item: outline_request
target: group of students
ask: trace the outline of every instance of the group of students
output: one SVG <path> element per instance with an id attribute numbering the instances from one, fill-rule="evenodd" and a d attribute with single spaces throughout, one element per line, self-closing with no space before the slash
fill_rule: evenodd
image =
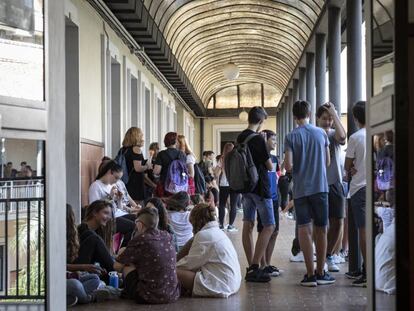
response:
<path id="1" fill-rule="evenodd" d="M 131 128 L 127 132 L 117 158 L 113 160 L 107 157 L 102 158 L 96 179 L 89 187 L 89 205 L 83 209 L 81 225 L 75 226 L 73 211 L 71 207 L 67 206 L 67 246 L 68 250 L 67 267 L 67 291 L 68 305 L 121 298 L 133 299 L 139 303 L 168 303 L 176 301 L 182 295 L 188 295 L 208 297 L 227 297 L 237 292 L 241 282 L 240 268 L 236 252 L 230 240 L 217 223 L 216 200 L 211 191 L 200 194 L 196 193 L 194 178 L 195 157 L 184 138 L 176 133 L 167 133 L 164 140 L 166 149 L 161 151 L 154 147 L 149 159 L 145 160 L 142 153 L 143 135 L 139 128 Z M 177 172 L 185 173 L 186 191 L 168 192 L 181 182 L 174 179 Z M 107 285 L 112 273 L 119 273 L 122 290 Z"/>
<path id="2" fill-rule="evenodd" d="M 365 197 L 366 187 L 365 164 L 365 102 L 357 102 L 353 108 L 353 115 L 359 130 L 349 138 L 345 162 L 346 180 L 349 184 L 349 193 L 345 193 L 341 165 L 341 151 L 346 139 L 346 132 L 333 105 L 328 103 L 320 107 L 316 113 L 319 128 L 310 124 L 310 104 L 305 101 L 297 101 L 292 108 L 297 127 L 285 136 L 283 162 L 270 153 L 276 149 L 276 132 L 261 129 L 268 115 L 263 107 L 253 107 L 248 114 L 248 126 L 238 137 L 235 144 L 226 143 L 221 156 L 217 158 L 217 167 L 213 165 L 214 152 L 205 152 L 199 164 L 184 137 L 171 132 L 165 135 L 164 143 L 166 148 L 160 152 L 157 144 L 151 144 L 149 158 L 145 160 L 141 149 L 144 141 L 142 131 L 137 128 L 128 129 L 117 159 L 103 158 L 97 178 L 90 187 L 89 196 L 90 204 L 86 207 L 82 223 L 75 229 L 71 212 L 68 206 L 68 261 L 68 271 L 79 271 L 69 281 L 76 284 L 75 294 L 68 292 L 69 301 L 82 303 L 118 297 L 133 299 L 140 303 L 166 303 L 176 301 L 182 294 L 210 297 L 227 297 L 239 291 L 241 280 L 240 267 L 235 249 L 224 231 L 225 208 L 229 208 L 228 232 L 238 231 L 234 226 L 237 209 L 242 205 L 243 213 L 242 243 L 248 264 L 245 277 L 246 282 L 269 282 L 272 276 L 278 276 L 281 271 L 270 263 L 279 230 L 279 208 L 287 210 L 289 185 L 296 218 L 298 241 L 303 254 L 307 272 L 300 284 L 305 287 L 332 284 L 336 281 L 324 268 L 327 262 L 329 272 L 337 272 L 333 258 L 340 250 L 346 213 L 345 204 L 348 196 L 360 240 L 361 253 L 366 261 L 365 219 Z M 248 191 L 237 191 L 232 188 L 231 157 L 242 149 L 238 146 L 245 146 L 257 176 Z M 122 274 L 122 291 L 104 285 L 111 270 Z M 366 286 L 366 273 L 364 269 L 348 272 L 347 277 L 355 279 L 353 286 Z M 199 190 L 200 173 L 205 184 L 204 191 Z M 258 234 L 254 243 L 253 232 L 256 221 Z M 78 296 L 79 288 L 83 288 L 83 295 Z M 99 282 L 91 274 L 99 274 Z M 314 270 L 314 251 L 317 263 Z"/>

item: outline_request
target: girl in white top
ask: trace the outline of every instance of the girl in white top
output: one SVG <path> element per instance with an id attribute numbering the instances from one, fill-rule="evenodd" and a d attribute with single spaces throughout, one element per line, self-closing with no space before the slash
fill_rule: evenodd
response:
<path id="1" fill-rule="evenodd" d="M 221 297 L 226 298 L 238 292 L 241 282 L 241 273 L 237 253 L 232 243 L 225 233 L 220 229 L 216 219 L 215 209 L 205 203 L 201 203 L 194 207 L 191 213 L 190 220 L 193 226 L 195 235 L 187 255 L 178 261 L 177 266 L 177 276 L 183 288 L 190 292 L 195 296 L 210 297 Z"/>
<path id="2" fill-rule="evenodd" d="M 186 156 L 186 163 L 189 177 L 188 186 L 188 194 L 190 195 L 194 195 L 195 193 L 195 189 L 194 176 L 195 172 L 194 170 L 194 166 L 196 162 L 196 158 L 184 135 L 178 135 L 177 139 L 178 143 L 178 149 L 183 152 Z"/>
<path id="3" fill-rule="evenodd" d="M 168 213 L 169 222 L 171 226 L 176 234 L 177 240 L 177 244 L 179 251 L 193 236 L 193 228 L 189 220 L 190 214 L 189 206 L 190 202 L 190 198 L 187 192 L 182 191 L 175 194 L 167 199 L 166 202 Z"/>
<path id="4" fill-rule="evenodd" d="M 113 212 L 113 216 L 116 222 L 116 232 L 122 234 L 124 239 L 123 246 L 128 243 L 135 228 L 135 220 L 136 216 L 121 209 L 123 193 L 118 188 L 116 184 L 122 177 L 123 172 L 121 167 L 115 161 L 111 160 L 101 166 L 97 178 L 91 185 L 89 189 L 89 204 L 97 200 L 108 200 L 112 202 Z"/>

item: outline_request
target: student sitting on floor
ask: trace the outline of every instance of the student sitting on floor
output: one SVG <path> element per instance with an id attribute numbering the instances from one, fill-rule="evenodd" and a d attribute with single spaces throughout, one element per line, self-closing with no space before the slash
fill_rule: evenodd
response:
<path id="1" fill-rule="evenodd" d="M 168 232 L 157 229 L 158 223 L 158 213 L 156 209 L 145 207 L 138 214 L 136 222 L 136 227 L 137 233 L 129 243 L 125 250 L 117 257 L 115 264 L 116 270 L 123 273 L 124 283 L 124 289 L 122 293 L 122 297 L 128 299 L 133 299 L 139 303 L 161 304 L 174 302 L 180 297 L 180 287 L 178 283 L 175 266 L 176 262 L 174 244 L 171 236 Z"/>
<path id="2" fill-rule="evenodd" d="M 67 306 L 73 306 L 77 304 L 85 304 L 93 302 L 99 302 L 108 299 L 117 299 L 120 295 L 119 290 L 109 286 L 106 286 L 98 277 L 105 273 L 104 269 L 98 265 L 92 264 L 75 264 L 73 263 L 78 256 L 80 247 L 74 214 L 71 206 L 67 203 L 67 216 L 66 220 L 67 224 Z"/>
<path id="3" fill-rule="evenodd" d="M 187 192 L 181 191 L 166 199 L 166 203 L 169 217 L 169 222 L 173 229 L 176 234 L 178 247 L 180 249 L 192 238 L 193 234 L 193 229 L 191 224 L 189 220 L 190 211 L 188 210 L 190 203 L 190 198 Z"/>
<path id="4" fill-rule="evenodd" d="M 176 251 L 178 252 L 177 236 L 176 235 L 170 223 L 169 224 L 168 213 L 163 202 L 160 198 L 153 197 L 153 198 L 148 199 L 144 205 L 148 208 L 156 208 L 158 212 L 159 220 L 158 225 L 158 229 L 161 230 L 166 231 L 172 235 L 173 240 Z"/>
<path id="5" fill-rule="evenodd" d="M 232 243 L 225 233 L 220 229 L 216 217 L 215 209 L 204 203 L 199 204 L 191 211 L 190 220 L 193 226 L 195 235 L 187 255 L 177 263 L 177 275 L 183 289 L 187 290 L 195 296 L 212 297 L 221 297 L 226 298 L 238 292 L 241 282 L 241 273 L 237 253 Z"/>
<path id="6" fill-rule="evenodd" d="M 112 236 L 111 209 L 111 204 L 109 201 L 101 200 L 97 200 L 87 207 L 84 221 L 78 226 L 79 245 L 78 257 L 72 262 L 75 264 L 92 264 L 99 263 L 100 267 L 108 272 L 113 270 L 113 266 L 114 260 L 110 253 Z"/>
<path id="7" fill-rule="evenodd" d="M 116 222 L 116 232 L 123 234 L 123 242 L 125 246 L 131 238 L 132 233 L 135 227 L 134 221 L 136 217 L 135 214 L 131 214 L 121 209 L 122 205 L 122 200 L 123 194 L 116 185 L 119 180 L 121 179 L 123 174 L 122 167 L 112 160 L 110 160 L 101 166 L 95 181 L 89 186 L 89 204 L 97 200 L 107 200 L 111 201 L 112 205 L 113 216 Z"/>

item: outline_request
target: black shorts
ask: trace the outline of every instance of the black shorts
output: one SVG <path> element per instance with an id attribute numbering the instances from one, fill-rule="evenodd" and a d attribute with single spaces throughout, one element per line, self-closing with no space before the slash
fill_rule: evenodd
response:
<path id="1" fill-rule="evenodd" d="M 139 303 L 145 304 L 147 302 L 137 294 L 137 286 L 139 282 L 138 274 L 136 270 L 134 270 L 127 274 L 127 275 L 124 280 L 124 287 L 122 292 L 121 295 L 122 298 L 135 300 L 138 304 Z"/>
<path id="2" fill-rule="evenodd" d="M 343 186 L 341 182 L 337 182 L 337 183 L 330 185 L 329 186 L 328 202 L 329 206 L 329 218 L 332 218 L 341 219 L 345 218 L 345 202 L 346 202 L 344 190 Z"/>
<path id="3" fill-rule="evenodd" d="M 278 232 L 279 230 L 279 204 L 277 199 L 275 200 L 273 200 L 273 206 L 275 225 L 275 232 Z M 259 213 L 257 213 L 257 231 L 260 232 L 262 231 L 263 227 L 260 217 Z"/>

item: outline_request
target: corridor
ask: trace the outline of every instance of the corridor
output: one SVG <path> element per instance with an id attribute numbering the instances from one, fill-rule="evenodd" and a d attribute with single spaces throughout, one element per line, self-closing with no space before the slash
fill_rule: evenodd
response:
<path id="1" fill-rule="evenodd" d="M 366 289 L 350 287 L 351 281 L 346 278 L 343 273 L 347 271 L 346 266 L 342 264 L 343 272 L 335 274 L 337 281 L 334 286 L 320 286 L 316 288 L 306 288 L 299 285 L 305 271 L 304 263 L 289 263 L 291 243 L 294 236 L 294 221 L 281 216 L 280 232 L 273 255 L 273 260 L 272 264 L 284 271 L 280 277 L 273 278 L 271 282 L 262 284 L 258 283 L 247 283 L 243 281 L 239 293 L 227 299 L 199 298 L 180 298 L 176 303 L 167 305 L 155 305 L 139 306 L 134 303 L 122 300 L 114 302 L 106 302 L 98 304 L 80 305 L 70 309 L 76 311 L 87 311 L 91 310 L 98 311 L 115 310 L 119 311 L 140 310 L 159 310 L 182 311 L 202 309 L 207 310 L 238 311 L 247 311 L 284 310 L 295 311 L 316 310 L 320 311 L 325 310 L 365 310 L 367 302 L 366 295 Z M 239 256 L 240 266 L 243 271 L 247 265 L 241 241 L 242 214 L 238 213 L 236 223 L 239 232 L 228 234 L 234 244 Z M 383 306 L 382 310 L 391 310 L 378 301 L 378 306 Z"/>

